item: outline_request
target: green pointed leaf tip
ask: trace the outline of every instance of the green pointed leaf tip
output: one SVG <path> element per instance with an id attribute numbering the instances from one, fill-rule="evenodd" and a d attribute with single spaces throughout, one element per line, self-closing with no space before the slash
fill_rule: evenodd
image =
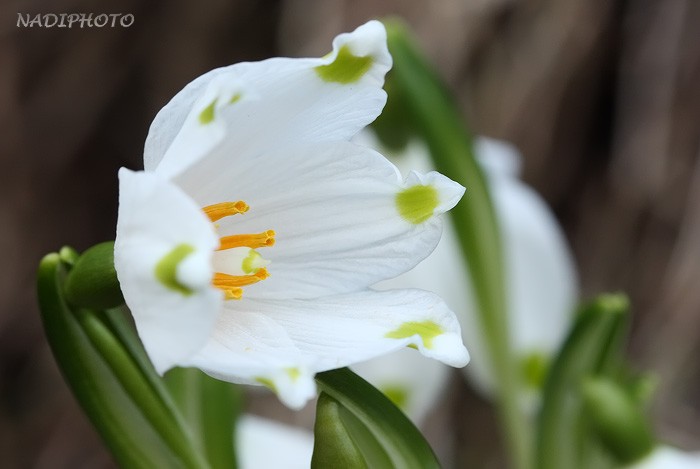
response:
<path id="1" fill-rule="evenodd" d="M 78 252 L 73 248 L 69 246 L 65 246 L 60 249 L 59 254 L 60 259 L 64 266 L 69 270 L 74 266 L 80 256 Z"/>
<path id="2" fill-rule="evenodd" d="M 628 298 L 625 294 L 619 293 L 613 293 L 609 294 L 603 294 L 597 297 L 595 301 L 597 307 L 603 310 L 615 313 L 616 312 L 626 312 L 630 307 L 630 303 Z"/>
<path id="3" fill-rule="evenodd" d="M 76 259 L 74 254 L 64 247 L 61 258 L 65 262 L 74 264 L 70 270 L 65 282 L 65 296 L 69 303 L 76 306 L 95 309 L 106 309 L 121 306 L 124 302 L 114 265 L 114 243 L 110 241 L 98 244 L 90 248 Z"/>
<path id="4" fill-rule="evenodd" d="M 428 220 L 433 214 L 435 209 L 439 203 L 438 191 L 432 186 L 417 185 L 404 189 L 397 194 L 395 200 L 398 212 L 405 220 L 413 224 L 419 224 Z"/>
<path id="5" fill-rule="evenodd" d="M 155 276 L 163 285 L 169 289 L 180 293 L 184 296 L 189 296 L 193 294 L 193 290 L 180 282 L 177 277 L 177 269 L 180 263 L 189 255 L 195 251 L 194 247 L 188 244 L 183 243 L 178 245 L 163 257 L 155 266 Z"/>
<path id="6" fill-rule="evenodd" d="M 625 390 L 610 379 L 600 378 L 588 378 L 583 383 L 582 388 L 587 419 L 591 422 L 597 436 L 606 448 L 619 464 L 629 464 L 642 459 L 652 451 L 654 446 L 654 440 L 649 422 L 645 417 L 639 404 Z"/>
<path id="7" fill-rule="evenodd" d="M 330 64 L 317 66 L 315 69 L 320 78 L 327 82 L 334 82 L 342 84 L 349 84 L 359 81 L 371 67 L 374 61 L 371 56 L 364 56 L 362 57 L 353 55 L 348 46 L 345 45 L 340 48 L 334 61 Z"/>

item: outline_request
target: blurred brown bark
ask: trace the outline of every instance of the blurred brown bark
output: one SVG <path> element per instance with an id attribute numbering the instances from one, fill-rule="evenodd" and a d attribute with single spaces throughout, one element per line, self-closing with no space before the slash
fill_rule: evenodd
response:
<path id="1" fill-rule="evenodd" d="M 109 467 L 111 463 L 60 379 L 44 341 L 33 297 L 33 271 L 41 255 L 69 243 L 81 249 L 113 236 L 116 204 L 116 169 L 123 165 L 138 169 L 148 124 L 159 108 L 188 81 L 215 66 L 278 55 L 317 55 L 327 52 L 332 37 L 374 16 L 400 15 L 413 27 L 426 52 L 456 94 L 475 132 L 513 141 L 525 155 L 525 178 L 543 194 L 560 218 L 574 247 L 585 295 L 620 289 L 631 294 L 636 319 L 630 355 L 640 367 L 653 369 L 662 378 L 655 412 L 660 427 L 674 442 L 692 445 L 698 439 L 700 368 L 695 359 L 700 341 L 700 102 L 700 4 L 691 0 L 490 0 L 425 2 L 418 0 L 330 0 L 163 2 L 65 0 L 0 4 L 0 118 L 2 122 L 0 188 L 0 241 L 5 267 L 0 273 L 0 449 L 5 467 Z M 434 419 L 438 439 L 454 438 L 438 430 L 457 414 L 457 464 L 469 463 L 484 441 L 496 438 L 486 406 L 459 382 L 452 397 Z M 137 20 L 131 28 L 79 29 L 16 29 L 16 13 L 64 12 L 132 12 Z M 454 451 L 440 441 L 444 455 Z M 474 431 L 474 419 L 485 423 Z"/>

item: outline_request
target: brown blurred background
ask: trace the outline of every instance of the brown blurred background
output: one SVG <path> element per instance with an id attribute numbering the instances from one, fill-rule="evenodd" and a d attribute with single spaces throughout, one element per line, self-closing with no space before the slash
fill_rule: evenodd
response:
<path id="1" fill-rule="evenodd" d="M 41 255 L 69 244 L 81 250 L 114 236 L 117 194 L 116 170 L 121 166 L 141 168 L 142 147 L 151 119 L 170 97 L 193 78 L 217 66 L 280 55 L 321 55 L 328 51 L 333 37 L 373 17 L 400 15 L 413 27 L 426 53 L 456 94 L 475 132 L 513 141 L 525 155 L 525 180 L 541 192 L 559 217 L 574 249 L 585 297 L 602 291 L 624 290 L 632 297 L 635 319 L 630 355 L 636 366 L 656 372 L 662 378 L 653 413 L 660 433 L 679 446 L 699 449 L 700 427 L 700 243 L 700 2 L 693 0 L 425 0 L 149 1 L 3 1 L 0 8 L 0 253 L 0 467 L 101 468 L 114 465 L 64 385 L 43 336 L 34 297 L 34 272 Z M 453 437 L 438 432 L 437 449 L 460 467 L 470 464 L 472 451 L 494 439 L 492 417 L 486 404 L 471 394 L 461 380 L 453 380 L 453 393 L 431 421 L 434 427 L 455 426 Z M 136 20 L 129 28 L 17 28 L 17 13 L 132 13 Z"/>

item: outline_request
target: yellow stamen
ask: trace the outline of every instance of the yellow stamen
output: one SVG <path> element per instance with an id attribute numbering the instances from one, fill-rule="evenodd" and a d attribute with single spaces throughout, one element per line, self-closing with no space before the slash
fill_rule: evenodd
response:
<path id="1" fill-rule="evenodd" d="M 225 300 L 237 300 L 241 299 L 243 293 L 243 289 L 239 287 L 234 287 L 230 288 L 219 288 L 224 292 L 225 296 Z"/>
<path id="2" fill-rule="evenodd" d="M 221 273 L 215 273 L 212 282 L 214 286 L 223 290 L 227 290 L 238 287 L 254 284 L 269 277 L 268 271 L 264 268 L 259 268 L 254 274 L 248 275 L 232 275 Z"/>
<path id="3" fill-rule="evenodd" d="M 212 222 L 215 222 L 227 216 L 244 213 L 248 211 L 249 207 L 244 201 L 239 201 L 235 202 L 224 202 L 211 205 L 204 207 L 203 210 Z"/>
<path id="4" fill-rule="evenodd" d="M 220 246 L 217 250 L 224 250 L 239 247 L 248 247 L 252 249 L 263 247 L 268 247 L 274 245 L 275 241 L 275 230 L 268 230 L 264 232 L 256 234 L 244 234 L 227 236 L 220 238 Z"/>
<path id="5" fill-rule="evenodd" d="M 243 273 L 252 273 L 248 275 L 233 275 L 215 272 L 211 284 L 222 291 L 226 300 L 238 300 L 242 298 L 244 286 L 251 285 L 266 279 L 269 275 L 268 271 L 260 265 L 265 265 L 270 262 L 264 260 L 254 249 L 275 245 L 275 233 L 272 229 L 261 233 L 253 234 L 243 234 L 221 237 L 219 250 L 223 250 L 244 247 L 250 248 L 248 252 L 248 256 L 241 260 L 241 266 Z M 249 206 L 243 201 L 223 202 L 207 206 L 202 209 L 209 219 L 218 227 L 215 222 L 225 217 L 248 212 Z"/>

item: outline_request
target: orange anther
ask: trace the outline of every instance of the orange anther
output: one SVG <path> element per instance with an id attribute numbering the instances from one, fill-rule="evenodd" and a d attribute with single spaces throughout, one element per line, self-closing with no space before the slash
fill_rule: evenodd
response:
<path id="1" fill-rule="evenodd" d="M 269 277 L 268 271 L 264 268 L 259 268 L 254 274 L 248 275 L 232 275 L 221 273 L 215 273 L 212 282 L 215 287 L 226 290 L 227 289 L 249 285 L 256 283 Z"/>
<path id="2" fill-rule="evenodd" d="M 248 212 L 249 207 L 245 202 L 241 201 L 235 202 L 224 202 L 211 205 L 204 207 L 203 210 L 212 222 L 215 222 L 225 217 L 233 215 Z"/>
<path id="3" fill-rule="evenodd" d="M 275 241 L 275 230 L 268 230 L 264 232 L 256 234 L 244 234 L 227 236 L 220 238 L 220 246 L 217 250 L 224 250 L 239 247 L 248 247 L 253 249 L 263 247 L 268 247 L 274 245 Z"/>

